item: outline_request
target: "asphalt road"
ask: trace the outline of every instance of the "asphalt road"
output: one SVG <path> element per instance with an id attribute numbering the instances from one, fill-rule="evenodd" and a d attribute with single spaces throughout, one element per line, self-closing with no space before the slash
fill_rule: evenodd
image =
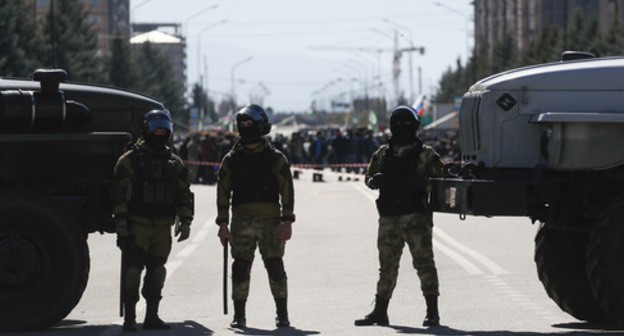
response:
<path id="1" fill-rule="evenodd" d="M 372 311 L 378 268 L 376 245 L 377 214 L 374 205 L 375 192 L 367 190 L 362 181 L 338 181 L 338 175 L 328 173 L 324 175 L 325 182 L 312 182 L 311 172 L 304 172 L 295 185 L 297 222 L 293 226 L 293 239 L 288 242 L 285 260 L 289 281 L 289 299 L 291 328 L 276 329 L 274 325 L 274 304 L 269 290 L 266 272 L 258 254 L 252 270 L 251 294 L 247 306 L 247 331 L 229 329 L 233 309 L 229 300 L 229 315 L 224 315 L 222 306 L 223 250 L 217 238 L 215 194 L 215 186 L 193 185 L 196 196 L 196 216 L 189 241 L 175 244 L 168 264 L 168 273 L 161 305 L 161 318 L 172 324 L 172 331 L 138 331 L 137 335 L 318 335 L 384 335 L 405 334 L 438 335 L 546 335 L 624 334 L 610 325 L 591 325 L 576 320 L 560 310 L 546 295 L 537 277 L 533 260 L 533 239 L 537 228 L 526 218 L 468 218 L 462 221 L 456 215 L 434 214 L 434 249 L 441 286 L 440 309 L 442 327 L 426 329 L 421 326 L 425 308 L 416 273 L 412 268 L 409 253 L 405 249 L 397 287 L 389 307 L 390 327 L 354 327 L 353 321 Z M 6 333 L 2 335 L 120 335 L 122 319 L 118 315 L 119 252 L 115 245 L 115 235 L 92 234 L 89 238 L 91 261 L 90 279 L 82 300 L 69 316 L 55 327 L 44 331 L 21 333 Z M 138 316 L 143 316 L 145 306 L 141 303 L 138 307 Z"/>

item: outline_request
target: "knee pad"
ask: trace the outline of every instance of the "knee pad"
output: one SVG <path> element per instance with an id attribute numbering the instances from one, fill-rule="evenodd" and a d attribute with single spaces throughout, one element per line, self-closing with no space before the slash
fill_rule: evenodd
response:
<path id="1" fill-rule="evenodd" d="M 250 280 L 251 262 L 241 259 L 235 259 L 232 265 L 232 282 L 242 282 Z"/>
<path id="2" fill-rule="evenodd" d="M 145 265 L 147 270 L 154 269 L 164 266 L 166 262 L 167 258 L 165 257 L 159 257 L 151 255 L 146 255 L 145 261 Z"/>
<path id="3" fill-rule="evenodd" d="M 274 281 L 279 281 L 287 277 L 284 268 L 283 260 L 280 256 L 271 258 L 264 259 L 265 268 L 266 268 L 270 279 Z"/>
<path id="4" fill-rule="evenodd" d="M 166 269 L 163 264 L 158 266 L 154 267 L 147 267 L 146 270 L 146 278 L 150 278 L 154 283 L 163 285 L 166 278 Z"/>
<path id="5" fill-rule="evenodd" d="M 166 277 L 166 269 L 163 264 L 159 266 L 146 267 L 146 272 L 145 279 L 141 293 L 147 301 L 158 301 L 162 298 L 161 293 Z"/>

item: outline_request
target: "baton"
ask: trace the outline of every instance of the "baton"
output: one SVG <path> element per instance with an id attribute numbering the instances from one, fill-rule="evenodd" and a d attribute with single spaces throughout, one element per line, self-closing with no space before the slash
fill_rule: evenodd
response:
<path id="1" fill-rule="evenodd" d="M 125 272 L 125 238 L 119 238 L 120 240 L 121 257 L 120 276 L 120 284 L 119 289 L 120 287 L 119 298 L 119 316 L 122 317 L 124 316 L 124 294 Z"/>
<path id="2" fill-rule="evenodd" d="M 228 242 L 226 241 L 223 247 L 223 309 L 224 315 L 228 315 L 228 305 L 227 290 L 228 258 Z"/>

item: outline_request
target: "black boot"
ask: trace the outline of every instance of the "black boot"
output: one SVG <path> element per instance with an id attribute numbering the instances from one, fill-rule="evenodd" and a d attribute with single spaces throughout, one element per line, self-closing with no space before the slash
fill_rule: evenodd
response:
<path id="1" fill-rule="evenodd" d="M 376 324 L 382 326 L 389 326 L 389 321 L 387 313 L 388 303 L 389 305 L 389 299 L 376 295 L 375 306 L 373 311 L 362 319 L 356 320 L 355 323 L 356 326 L 368 326 Z"/>
<path id="2" fill-rule="evenodd" d="M 152 330 L 165 330 L 170 329 L 170 325 L 167 324 L 160 319 L 158 315 L 159 301 L 148 301 L 146 305 L 146 312 L 145 319 L 143 323 L 143 329 Z"/>
<path id="3" fill-rule="evenodd" d="M 276 305 L 276 315 L 277 313 L 276 322 L 276 327 L 289 327 L 290 323 L 288 318 L 287 303 L 287 298 L 281 298 L 277 299 L 276 297 L 275 301 Z"/>
<path id="4" fill-rule="evenodd" d="M 425 318 L 423 322 L 423 326 L 427 326 L 429 327 L 436 326 L 440 326 L 440 321 L 438 309 L 438 299 L 437 295 L 426 295 L 425 297 L 427 308 L 427 313 Z"/>
<path id="5" fill-rule="evenodd" d="M 135 318 L 136 320 L 136 304 L 134 303 L 125 303 L 124 306 L 124 316 L 123 331 L 126 332 L 135 332 L 137 331 Z"/>
<path id="6" fill-rule="evenodd" d="M 241 329 L 246 328 L 246 311 L 245 313 L 246 300 L 234 300 L 234 317 L 232 323 L 231 321 L 230 327 L 234 328 L 238 328 Z"/>

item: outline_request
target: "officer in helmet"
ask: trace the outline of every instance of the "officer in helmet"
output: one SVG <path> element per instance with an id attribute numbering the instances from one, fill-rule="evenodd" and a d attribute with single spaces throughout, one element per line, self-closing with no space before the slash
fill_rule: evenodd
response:
<path id="1" fill-rule="evenodd" d="M 377 242 L 380 266 L 374 310 L 363 318 L 355 321 L 356 326 L 375 325 L 389 325 L 387 307 L 397 281 L 400 257 L 405 243 L 407 243 L 418 275 L 427 306 L 427 311 L 423 326 L 439 326 L 439 317 L 437 305 L 438 289 L 438 278 L 432 251 L 432 220 L 428 200 L 430 189 L 429 178 L 442 176 L 443 163 L 437 153 L 430 147 L 423 144 L 416 134 L 420 124 L 416 110 L 409 106 L 399 106 L 392 111 L 390 118 L 391 139 L 388 144 L 383 145 L 373 154 L 366 173 L 365 182 L 368 187 L 379 191 L 379 196 L 376 201 L 378 212 L 380 216 Z"/>
<path id="2" fill-rule="evenodd" d="M 146 301 L 146 312 L 142 329 L 170 329 L 169 325 L 163 322 L 157 314 L 166 275 L 165 265 L 171 249 L 171 227 L 178 217 L 180 224 L 176 233 L 179 237 L 178 241 L 186 240 L 190 234 L 190 227 L 193 217 L 193 197 L 187 177 L 187 170 L 180 158 L 173 154 L 168 146 L 172 136 L 173 124 L 170 114 L 165 110 L 152 110 L 145 115 L 142 126 L 142 137 L 125 153 L 119 158 L 114 170 L 114 180 L 111 189 L 111 195 L 118 239 L 125 256 L 123 292 L 125 313 L 123 331 L 136 331 L 136 304 L 139 299 L 139 290 L 141 273 L 145 268 L 145 275 L 141 293 Z"/>
<path id="3" fill-rule="evenodd" d="M 291 238 L 292 229 L 291 225 L 295 220 L 293 182 L 288 161 L 282 153 L 274 148 L 264 136 L 270 132 L 271 125 L 263 108 L 257 105 L 251 104 L 240 109 L 235 116 L 240 139 L 223 159 L 218 173 L 217 202 L 218 211 L 216 223 L 220 227 L 218 236 L 223 244 L 231 243 L 232 267 L 232 297 L 234 304 L 234 317 L 231 328 L 246 328 L 245 306 L 249 291 L 250 273 L 256 248 L 258 247 L 268 274 L 271 292 L 276 304 L 276 327 L 285 327 L 290 325 L 287 309 L 287 279 L 283 261 L 285 242 Z M 228 218 L 231 206 L 232 218 Z"/>

